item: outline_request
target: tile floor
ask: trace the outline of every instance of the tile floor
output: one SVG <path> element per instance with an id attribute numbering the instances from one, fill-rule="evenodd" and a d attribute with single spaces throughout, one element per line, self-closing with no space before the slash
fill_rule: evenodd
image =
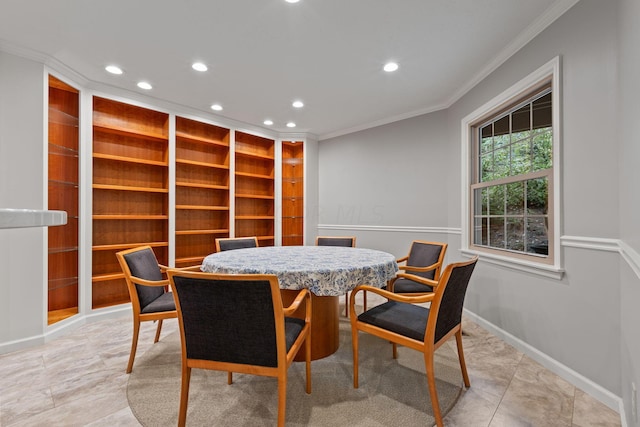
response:
<path id="1" fill-rule="evenodd" d="M 136 426 L 140 425 L 130 410 L 126 396 L 127 378 L 125 371 L 130 346 L 131 318 L 125 317 L 87 324 L 70 334 L 45 345 L 0 356 L 0 426 Z M 465 353 L 471 385 L 461 396 L 455 407 L 445 416 L 445 426 L 481 427 L 556 426 L 579 427 L 598 426 L 607 427 L 620 426 L 620 415 L 473 323 L 465 319 L 463 323 Z M 138 353 L 142 355 L 152 344 L 156 326 L 147 322 L 142 325 Z M 177 330 L 177 321 L 168 320 L 163 327 L 163 337 Z M 455 339 L 447 343 L 455 347 Z"/>

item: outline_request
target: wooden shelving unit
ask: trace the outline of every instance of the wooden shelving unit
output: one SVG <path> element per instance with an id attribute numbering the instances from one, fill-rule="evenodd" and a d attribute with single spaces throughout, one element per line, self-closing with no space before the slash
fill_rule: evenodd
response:
<path id="1" fill-rule="evenodd" d="M 78 313 L 78 268 L 79 250 L 78 241 L 79 219 L 79 161 L 79 91 L 54 77 L 49 75 L 48 150 L 48 209 L 67 211 L 67 225 L 48 227 L 48 324 L 52 324 Z"/>
<path id="2" fill-rule="evenodd" d="M 282 141 L 282 246 L 299 245 L 304 245 L 304 145 L 301 141 Z"/>
<path id="3" fill-rule="evenodd" d="M 175 266 L 179 267 L 200 264 L 205 256 L 213 252 L 215 247 L 215 238 L 229 236 L 229 167 L 230 155 L 229 146 L 230 130 L 220 127 L 176 116 L 176 231 Z"/>
<path id="4" fill-rule="evenodd" d="M 260 246 L 272 246 L 275 242 L 274 190 L 275 140 L 235 131 L 235 237 L 257 236 Z"/>
<path id="5" fill-rule="evenodd" d="M 93 97 L 93 218 L 92 277 L 92 308 L 104 307 L 129 301 L 127 287 L 115 255 L 117 251 L 141 245 L 151 245 L 160 263 L 168 264 L 168 254 L 168 114 L 99 97 Z"/>

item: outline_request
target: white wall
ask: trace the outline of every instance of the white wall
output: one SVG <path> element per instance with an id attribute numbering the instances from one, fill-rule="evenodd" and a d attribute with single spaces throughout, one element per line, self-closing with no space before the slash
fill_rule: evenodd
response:
<path id="1" fill-rule="evenodd" d="M 563 235 L 587 238 L 586 247 L 578 248 L 568 242 L 562 246 L 566 275 L 559 281 L 482 263 L 477 268 L 467 296 L 466 309 L 543 355 L 550 364 L 562 366 L 580 384 L 610 403 L 623 392 L 620 365 L 621 326 L 620 257 L 615 243 L 619 237 L 618 150 L 618 28 L 617 2 L 582 0 L 447 110 L 320 142 L 320 224 L 342 224 L 341 233 L 350 234 L 349 224 L 378 224 L 391 227 L 432 226 L 432 231 L 419 229 L 412 233 L 398 233 L 355 226 L 359 247 L 365 239 L 369 245 L 396 253 L 401 240 L 408 242 L 414 238 L 441 239 L 450 243 L 447 263 L 459 258 L 460 234 L 453 231 L 461 227 L 460 123 L 464 117 L 555 57 L 560 55 L 562 63 L 562 183 Z M 341 214 L 349 204 L 361 208 L 363 215 L 352 217 Z M 598 250 L 595 238 L 606 239 L 610 246 Z"/>
<path id="2" fill-rule="evenodd" d="M 433 207 L 446 202 L 447 196 L 442 177 L 450 166 L 440 161 L 446 154 L 446 112 L 437 112 L 432 114 L 406 120 L 321 142 L 319 156 L 320 168 L 320 223 L 331 224 L 380 225 L 447 226 L 447 212 Z"/>
<path id="3" fill-rule="evenodd" d="M 626 261 L 622 262 L 620 282 L 621 306 L 621 358 L 622 396 L 626 409 L 632 406 L 631 383 L 635 383 L 636 388 L 640 388 L 640 341 L 638 330 L 640 323 L 640 311 L 637 306 L 640 301 L 640 284 L 637 276 L 640 272 L 640 192 L 637 187 L 640 180 L 640 169 L 637 164 L 640 157 L 640 140 L 637 123 L 640 116 L 640 105 L 637 98 L 640 93 L 640 49 L 640 3 L 636 0 L 622 0 L 619 12 L 619 35 L 620 39 L 619 60 L 619 72 L 620 102 L 618 111 L 619 116 L 620 166 L 619 178 L 620 196 L 620 235 L 628 247 L 627 256 L 637 271 L 632 270 Z M 640 426 L 640 422 L 629 414 L 627 418 L 627 425 Z"/>
<path id="4" fill-rule="evenodd" d="M 562 157 L 560 166 L 562 179 L 562 236 L 618 239 L 618 210 L 617 173 L 618 154 L 617 135 L 617 12 L 614 4 L 591 0 L 582 0 L 484 80 L 449 110 L 452 132 L 459 141 L 459 121 L 476 108 L 559 54 L 562 66 Z M 468 309 L 561 363 L 619 396 L 621 384 L 619 368 L 610 361 L 620 343 L 620 307 L 618 254 L 598 250 L 568 247 L 562 248 L 566 273 L 562 281 L 547 280 L 491 266 L 483 266 L 469 292 Z"/>
<path id="5" fill-rule="evenodd" d="M 44 68 L 42 64 L 0 52 L 0 208 L 13 208 L 45 209 L 44 153 Z M 43 287 L 45 271 L 42 261 L 44 254 L 44 243 L 46 228 L 0 230 L 0 269 L 3 273 L 0 282 L 0 342 L 10 347 L 13 342 L 32 339 L 41 340 L 43 328 L 46 323 L 44 316 L 45 293 Z"/>

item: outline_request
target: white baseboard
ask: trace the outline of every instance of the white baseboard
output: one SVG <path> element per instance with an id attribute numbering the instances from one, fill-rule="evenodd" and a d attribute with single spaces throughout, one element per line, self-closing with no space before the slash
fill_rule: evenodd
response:
<path id="1" fill-rule="evenodd" d="M 85 324 L 113 318 L 119 318 L 127 315 L 131 316 L 132 310 L 130 304 L 122 304 L 115 306 L 91 311 L 91 313 L 84 315 L 81 313 L 47 327 L 47 330 L 42 334 L 37 335 L 17 340 L 0 343 L 0 355 L 30 348 L 50 342 L 60 337 L 67 335 Z"/>
<path id="2" fill-rule="evenodd" d="M 615 411 L 624 415 L 624 407 L 622 398 L 605 389 L 599 385 L 578 373 L 516 337 L 473 313 L 465 309 L 464 314 L 472 321 L 512 346 L 540 364 L 549 370 L 585 392 Z M 622 419 L 623 423 L 623 427 L 625 422 L 623 415 Z"/>

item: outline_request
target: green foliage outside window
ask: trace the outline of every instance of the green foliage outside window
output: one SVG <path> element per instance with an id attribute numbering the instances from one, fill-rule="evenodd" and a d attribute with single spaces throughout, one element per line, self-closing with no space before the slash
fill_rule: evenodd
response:
<path id="1" fill-rule="evenodd" d="M 553 136 L 551 122 L 551 92 L 546 93 L 522 105 L 479 129 L 479 145 L 478 150 L 479 182 L 488 184 L 475 191 L 475 233 L 474 243 L 500 249 L 542 254 L 547 254 L 547 228 L 549 200 L 549 183 L 547 177 L 529 176 L 540 171 L 551 170 L 553 163 Z M 493 185 L 489 183 L 500 180 Z"/>

